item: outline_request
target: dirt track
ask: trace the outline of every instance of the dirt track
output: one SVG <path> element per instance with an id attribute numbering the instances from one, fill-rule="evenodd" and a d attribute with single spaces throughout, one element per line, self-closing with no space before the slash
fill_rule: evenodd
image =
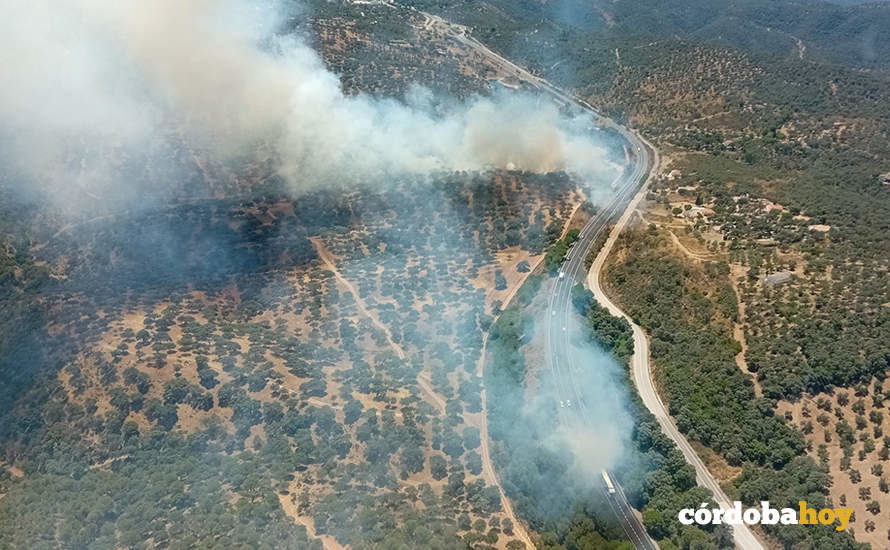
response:
<path id="1" fill-rule="evenodd" d="M 483 468 L 483 472 L 488 483 L 496 487 L 500 494 L 505 514 L 514 523 L 514 536 L 524 542 L 529 550 L 535 548 L 527 532 L 515 514 L 512 506 L 501 485 L 491 462 L 488 444 L 487 423 L 487 414 L 485 406 L 485 390 L 483 389 L 480 433 Z M 388 327 L 369 311 L 354 285 L 342 275 L 336 266 L 336 260 L 318 236 L 309 238 L 324 265 L 334 274 L 337 280 L 353 294 L 357 307 L 362 314 L 369 318 L 376 327 L 383 331 L 390 346 L 401 360 L 406 358 L 404 350 L 393 340 Z M 446 410 L 446 401 L 432 389 L 425 375 L 421 374 L 417 378 L 418 384 L 428 400 L 444 415 Z M 525 276 L 511 291 L 510 300 L 525 280 Z M 480 358 L 479 369 L 483 364 Z M 329 548 L 326 542 L 324 547 Z M 483 337 L 487 340 L 487 334 Z"/>

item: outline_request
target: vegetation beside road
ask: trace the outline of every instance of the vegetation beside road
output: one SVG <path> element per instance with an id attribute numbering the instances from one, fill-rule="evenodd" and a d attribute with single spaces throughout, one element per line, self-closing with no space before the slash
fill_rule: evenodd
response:
<path id="1" fill-rule="evenodd" d="M 544 443 L 558 426 L 558 413 L 552 402 L 539 407 L 534 405 L 535 395 L 526 393 L 526 382 L 534 377 L 542 387 L 549 383 L 546 376 L 538 370 L 529 371 L 523 346 L 529 342 L 535 329 L 535 313 L 530 306 L 543 285 L 545 275 L 535 274 L 529 278 L 493 326 L 489 340 L 485 375 L 489 429 L 492 445 L 492 454 L 504 487 L 519 513 L 539 533 L 538 550 L 559 550 L 572 540 L 578 549 L 617 549 L 631 548 L 623 537 L 619 526 L 610 518 L 608 509 L 592 483 L 579 483 L 569 470 L 574 457 L 555 452 Z"/>
<path id="2" fill-rule="evenodd" d="M 488 390 L 489 432 L 493 440 L 493 454 L 505 488 L 522 516 L 541 534 L 541 548 L 553 550 L 567 548 L 587 549 L 620 547 L 622 536 L 613 523 L 612 513 L 603 502 L 604 494 L 596 488 L 596 482 L 582 484 L 567 470 L 572 458 L 551 452 L 542 442 L 557 429 L 558 417 L 555 401 L 545 408 L 534 408 L 534 417 L 526 412 L 537 394 L 548 394 L 547 386 L 553 382 L 540 364 L 530 371 L 525 355 L 535 330 L 535 318 L 539 312 L 532 303 L 542 284 L 541 275 L 531 277 L 493 327 L 485 376 Z M 629 377 L 620 382 L 631 397 L 629 405 L 634 421 L 633 445 L 626 460 L 616 467 L 616 473 L 632 505 L 642 510 L 645 525 L 662 549 L 688 548 L 691 544 L 701 548 L 720 548 L 732 542 L 726 528 L 682 526 L 675 519 L 680 508 L 695 506 L 710 499 L 710 493 L 696 485 L 694 469 L 686 462 L 671 440 L 662 434 L 658 424 L 629 386 Z M 612 316 L 594 301 L 589 291 L 577 290 L 573 294 L 574 305 L 588 320 L 590 345 L 600 346 L 627 370 L 627 361 L 634 347 L 627 322 Z M 527 393 L 525 386 L 532 382 L 536 389 Z"/>
<path id="3" fill-rule="evenodd" d="M 713 262 L 699 266 L 684 262 L 673 255 L 671 242 L 664 232 L 652 228 L 625 234 L 619 239 L 614 261 L 606 270 L 607 283 L 624 310 L 650 335 L 652 359 L 656 366 L 656 377 L 678 427 L 687 437 L 719 452 L 730 464 L 743 467 L 742 474 L 733 480 L 731 490 L 748 505 L 767 499 L 775 506 L 795 506 L 799 500 L 806 500 L 816 506 L 826 506 L 830 479 L 827 469 L 804 455 L 804 435 L 775 414 L 773 401 L 756 397 L 752 381 L 735 365 L 734 356 L 739 352 L 738 343 L 732 339 L 731 320 L 732 310 L 714 289 L 727 285 L 728 266 Z M 833 529 L 813 526 L 769 526 L 764 529 L 786 545 L 804 544 L 819 548 L 844 549 L 857 547 L 849 533 L 837 533 Z"/>
<path id="4" fill-rule="evenodd" d="M 641 510 L 644 524 L 650 536 L 656 539 L 663 550 L 670 550 L 695 546 L 701 548 L 721 548 L 732 544 L 731 534 L 723 527 L 682 526 L 676 519 L 679 510 L 693 502 L 710 502 L 712 496 L 709 490 L 697 486 L 694 468 L 688 464 L 674 442 L 663 433 L 656 419 L 645 406 L 636 391 L 630 391 L 630 407 L 634 420 L 634 458 L 616 469 L 616 473 L 633 505 Z M 631 327 L 625 320 L 614 316 L 596 302 L 591 291 L 576 287 L 573 298 L 574 306 L 585 315 L 591 340 L 612 355 L 624 368 L 628 385 L 632 386 L 629 361 L 634 349 Z"/>
<path id="5" fill-rule="evenodd" d="M 729 424 L 752 415 L 742 409 L 761 410 L 761 416 L 735 430 L 722 429 L 709 404 L 724 399 L 685 375 L 682 347 L 665 334 L 653 340 L 653 353 L 667 358 L 666 345 L 678 349 L 661 382 L 688 396 L 684 407 L 669 403 L 692 439 L 704 440 L 734 465 L 755 464 L 754 474 L 744 471 L 749 488 L 762 475 L 780 484 L 799 486 L 772 479 L 772 468 L 788 473 L 818 441 L 809 434 L 792 435 L 783 427 L 772 438 L 776 401 L 812 400 L 871 383 L 890 373 L 890 287 L 885 282 L 890 263 L 890 232 L 885 217 L 890 208 L 890 75 L 887 55 L 872 56 L 870 36 L 879 36 L 890 17 L 890 4 L 849 7 L 749 0 L 694 10 L 689 3 L 638 2 L 632 5 L 612 2 L 526 3 L 509 0 L 490 0 L 471 5 L 420 0 L 411 3 L 466 25 L 479 40 L 553 82 L 572 89 L 614 119 L 625 120 L 659 145 L 676 174 L 653 185 L 651 202 L 674 201 L 659 225 L 685 226 L 679 238 L 697 240 L 714 258 L 731 266 L 732 274 L 720 277 L 708 313 L 702 299 L 677 292 L 674 286 L 688 278 L 680 253 L 667 245 L 657 261 L 628 263 L 627 278 L 661 276 L 664 283 L 633 286 L 636 299 L 658 302 L 665 291 L 676 304 L 681 297 L 695 315 L 724 316 L 722 328 L 702 323 L 701 341 L 688 341 L 687 356 L 707 350 L 707 369 L 731 387 L 725 407 L 738 409 Z M 757 377 L 755 390 L 733 360 L 740 348 L 733 343 L 733 327 L 742 333 L 746 347 L 740 361 Z M 847 452 L 873 462 L 881 460 L 869 436 Z M 885 532 L 867 538 L 868 523 L 856 526 L 857 539 L 885 546 Z M 764 285 L 765 278 L 782 270 L 794 275 L 782 285 Z M 647 330 L 667 332 L 659 323 L 672 318 L 670 314 L 649 317 Z M 683 219 L 692 206 L 709 208 L 714 214 Z M 812 485 L 837 500 L 840 492 L 821 482 Z M 750 431 L 762 434 L 766 442 L 749 445 Z M 849 468 L 833 469 L 833 476 L 847 476 Z"/>
<path id="6" fill-rule="evenodd" d="M 544 261 L 546 269 L 552 274 L 555 274 L 564 260 L 572 244 L 578 239 L 579 229 L 570 229 L 565 236 L 560 239 L 548 249 Z"/>

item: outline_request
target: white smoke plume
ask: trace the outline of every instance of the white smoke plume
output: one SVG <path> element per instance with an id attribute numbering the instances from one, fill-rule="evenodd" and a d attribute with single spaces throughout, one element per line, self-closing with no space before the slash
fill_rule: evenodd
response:
<path id="1" fill-rule="evenodd" d="M 564 364 L 557 370 L 554 380 L 542 385 L 541 389 L 526 406 L 525 413 L 530 418 L 544 416 L 543 411 L 567 399 L 559 417 L 558 426 L 545 442 L 554 452 L 567 454 L 572 457 L 573 474 L 579 481 L 599 485 L 602 470 L 612 470 L 626 459 L 631 448 L 631 436 L 633 421 L 629 411 L 627 388 L 620 382 L 622 375 L 620 366 L 612 356 L 590 341 L 589 329 L 585 319 L 573 311 L 568 326 L 570 336 L 567 355 L 574 358 L 574 364 Z M 547 330 L 549 319 L 546 311 L 536 314 L 535 325 Z M 543 368 L 539 375 L 548 373 Z"/>
<path id="2" fill-rule="evenodd" d="M 101 153 L 110 149 L 146 151 L 173 133 L 222 160 L 240 158 L 262 144 L 273 149 L 280 173 L 297 189 L 334 178 L 340 181 L 389 173 L 510 168 L 540 172 L 563 170 L 585 177 L 615 172 L 605 150 L 587 136 L 587 122 L 565 118 L 553 104 L 515 93 L 434 108 L 423 91 L 406 102 L 378 99 L 363 95 L 348 97 L 341 92 L 337 76 L 326 70 L 317 54 L 296 37 L 275 37 L 281 8 L 275 4 L 249 5 L 237 0 L 7 0 L 0 21 L 0 70 L 4 84 L 0 89 L 0 144 L 35 181 L 65 184 L 87 189 L 99 178 L 105 186 L 121 178 L 119 166 L 107 166 Z"/>

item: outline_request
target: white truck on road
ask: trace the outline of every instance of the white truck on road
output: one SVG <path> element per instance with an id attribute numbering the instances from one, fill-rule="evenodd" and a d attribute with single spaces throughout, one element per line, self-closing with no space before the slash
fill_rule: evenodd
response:
<path id="1" fill-rule="evenodd" d="M 606 470 L 602 470 L 602 476 L 607 489 L 608 494 L 615 494 L 616 492 L 615 488 Z"/>

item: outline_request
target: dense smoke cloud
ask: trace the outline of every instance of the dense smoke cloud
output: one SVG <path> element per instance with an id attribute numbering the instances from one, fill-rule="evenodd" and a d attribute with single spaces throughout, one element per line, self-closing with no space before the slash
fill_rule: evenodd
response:
<path id="1" fill-rule="evenodd" d="M 581 479 L 598 484 L 602 470 L 615 468 L 626 458 L 630 448 L 630 439 L 633 423 L 629 410 L 627 388 L 620 381 L 620 367 L 611 356 L 600 349 L 581 333 L 590 328 L 572 327 L 579 333 L 570 345 L 570 353 L 576 358 L 578 366 L 570 380 L 575 396 L 572 411 L 566 411 L 559 430 L 553 434 L 556 447 L 567 449 L 575 459 L 574 466 Z M 559 394 L 549 395 L 555 403 Z"/>
<path id="2" fill-rule="evenodd" d="M 496 456 L 503 483 L 516 491 L 517 512 L 538 527 L 548 527 L 577 512 L 576 507 L 591 504 L 606 507 L 602 474 L 604 470 L 622 470 L 634 460 L 632 440 L 633 419 L 629 410 L 628 389 L 621 381 L 624 375 L 618 363 L 591 341 L 586 321 L 573 310 L 566 320 L 568 343 L 565 355 L 553 353 L 565 343 L 550 341 L 552 306 L 548 304 L 556 278 L 544 282 L 535 299 L 525 306 L 516 331 L 522 335 L 521 356 L 511 358 L 512 344 L 501 344 L 504 333 L 494 333 L 499 337 L 489 341 L 490 353 L 487 380 L 489 432 L 497 450 L 503 444 Z M 522 372 L 521 380 L 508 373 Z M 611 512 L 603 508 L 604 517 L 611 517 Z"/>
<path id="3" fill-rule="evenodd" d="M 604 149 L 588 138 L 588 121 L 565 118 L 552 103 L 515 93 L 434 107 L 428 92 L 420 90 L 404 103 L 365 96 L 347 97 L 341 92 L 337 76 L 326 70 L 316 53 L 295 37 L 276 36 L 282 10 L 277 4 L 249 5 L 233 0 L 154 0 L 147 2 L 111 0 L 11 0 L 0 23 L 0 65 L 4 74 L 0 100 L 3 147 L 36 182 L 82 192 L 121 183 L 122 163 L 111 158 L 155 155 L 148 183 L 172 172 L 163 168 L 158 143 L 170 143 L 173 136 L 225 163 L 253 153 L 261 146 L 271 150 L 278 170 L 296 189 L 331 179 L 346 181 L 369 178 L 385 173 L 512 168 L 539 172 L 563 170 L 587 177 L 614 171 Z"/>
<path id="4" fill-rule="evenodd" d="M 532 432 L 549 435 L 541 442 L 554 454 L 564 456 L 568 466 L 563 477 L 548 480 L 539 489 L 538 497 L 543 500 L 546 493 L 555 491 L 561 496 L 582 494 L 602 484 L 601 471 L 615 469 L 630 456 L 633 421 L 628 408 L 629 399 L 627 387 L 621 383 L 621 368 L 613 358 L 590 340 L 589 331 L 584 319 L 573 312 L 568 323 L 570 334 L 567 357 L 573 358 L 571 364 L 563 364 L 554 372 L 544 363 L 537 365 L 538 387 L 532 396 L 525 394 L 522 398 L 522 421 L 509 437 L 517 447 L 517 440 L 529 437 L 529 426 L 533 426 Z M 549 313 L 545 310 L 536 312 L 534 325 L 536 331 L 548 331 Z"/>

